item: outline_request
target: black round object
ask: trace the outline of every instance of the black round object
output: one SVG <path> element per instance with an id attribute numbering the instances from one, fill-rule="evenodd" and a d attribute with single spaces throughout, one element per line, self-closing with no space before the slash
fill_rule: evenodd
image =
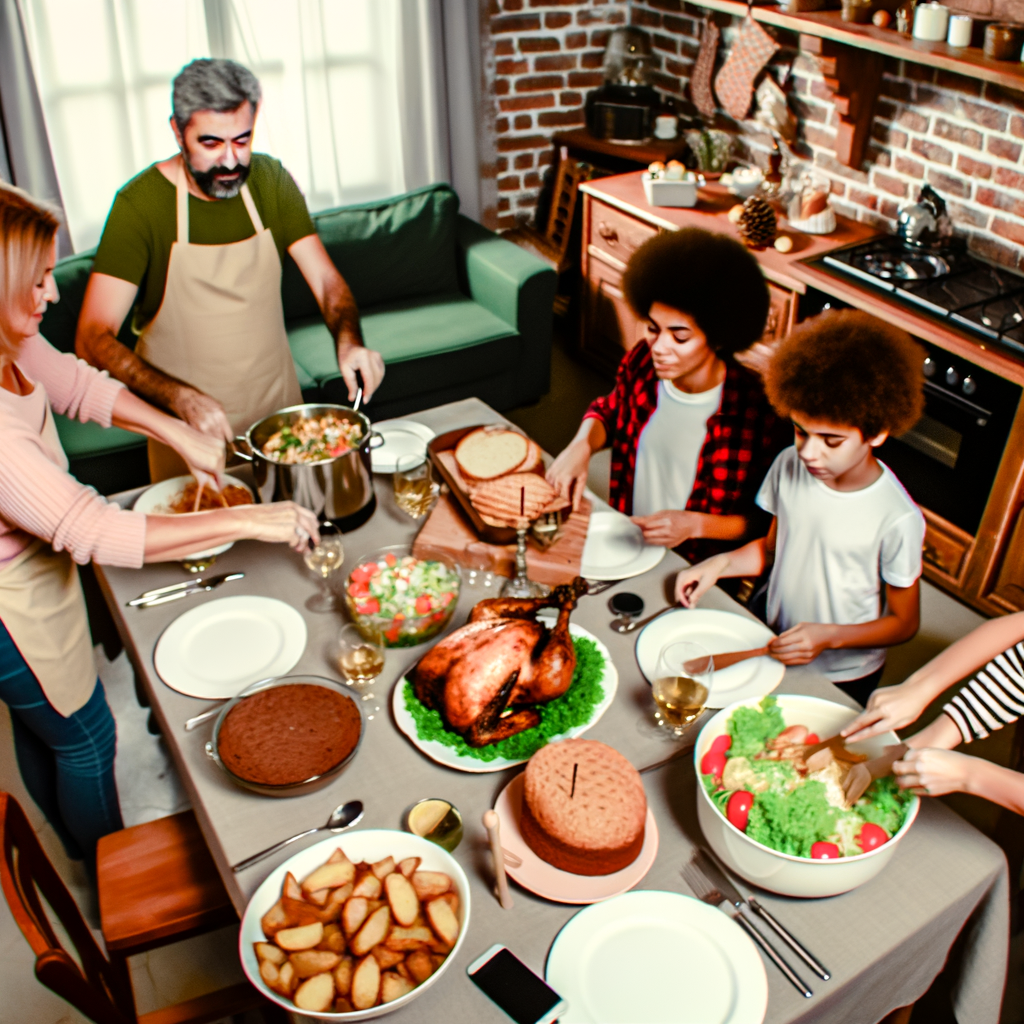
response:
<path id="1" fill-rule="evenodd" d="M 612 596 L 608 602 L 609 608 L 615 615 L 628 618 L 638 617 L 644 611 L 644 601 L 639 595 L 629 592 L 621 592 Z"/>

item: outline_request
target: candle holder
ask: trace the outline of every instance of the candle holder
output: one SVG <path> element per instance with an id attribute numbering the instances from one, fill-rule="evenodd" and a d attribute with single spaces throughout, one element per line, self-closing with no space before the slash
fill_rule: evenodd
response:
<path id="1" fill-rule="evenodd" d="M 529 522 L 524 519 L 520 519 L 517 528 L 517 542 L 515 575 L 504 583 L 500 591 L 500 596 L 515 598 L 533 598 L 546 596 L 550 592 L 550 588 L 543 584 L 529 579 L 527 570 L 526 549 L 526 539 L 529 528 Z"/>

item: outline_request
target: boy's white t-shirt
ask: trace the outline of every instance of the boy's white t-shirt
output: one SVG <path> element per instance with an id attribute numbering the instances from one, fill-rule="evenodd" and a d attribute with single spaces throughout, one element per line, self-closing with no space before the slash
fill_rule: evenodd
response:
<path id="1" fill-rule="evenodd" d="M 659 383 L 656 409 L 642 431 L 638 442 L 633 492 L 633 514 L 639 516 L 649 515 L 662 510 L 684 510 L 694 486 L 698 461 L 707 436 L 707 420 L 719 410 L 724 385 L 719 385 L 705 392 L 689 393 L 681 391 L 668 381 L 662 379 Z"/>
<path id="2" fill-rule="evenodd" d="M 868 487 L 855 491 L 836 491 L 810 474 L 793 445 L 778 455 L 758 493 L 757 504 L 778 519 L 775 561 L 769 581 L 767 621 L 779 633 L 801 622 L 852 625 L 876 620 L 885 613 L 884 583 L 903 588 L 912 585 L 922 573 L 922 549 L 925 532 L 924 516 L 890 469 L 881 463 L 882 475 Z M 867 676 L 885 664 L 885 648 L 825 650 L 811 663 L 836 683 Z"/>

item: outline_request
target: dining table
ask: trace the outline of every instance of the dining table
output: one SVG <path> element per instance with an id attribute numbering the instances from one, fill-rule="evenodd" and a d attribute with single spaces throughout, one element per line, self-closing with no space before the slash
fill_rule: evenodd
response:
<path id="1" fill-rule="evenodd" d="M 97 575 L 142 689 L 176 766 L 221 877 L 240 917 L 251 895 L 275 866 L 326 833 L 308 838 L 237 874 L 231 866 L 288 836 L 324 823 L 333 808 L 351 799 L 362 800 L 366 813 L 356 827 L 402 829 L 409 806 L 426 797 L 442 798 L 460 809 L 465 837 L 454 853 L 471 883 L 469 930 L 456 960 L 438 982 L 392 1015 L 397 1024 L 444 1021 L 453 1024 L 509 1019 L 470 981 L 465 968 L 495 943 L 502 943 L 540 976 L 558 931 L 582 908 L 544 899 L 512 883 L 513 907 L 499 905 L 482 816 L 522 766 L 482 775 L 442 766 L 425 756 L 398 730 L 390 709 L 391 692 L 425 648 L 388 649 L 384 671 L 369 687 L 364 740 L 354 760 L 324 789 L 287 798 L 263 797 L 233 784 L 205 752 L 213 722 L 186 733 L 185 721 L 214 705 L 165 686 L 154 667 L 154 648 L 164 630 L 183 612 L 229 595 L 263 595 L 284 601 L 304 616 L 309 640 L 293 671 L 341 679 L 333 656 L 344 613 L 306 609 L 319 584 L 299 555 L 284 545 L 245 541 L 218 557 L 214 572 L 244 572 L 245 577 L 213 592 L 150 608 L 126 607 L 143 591 L 179 582 L 187 575 L 179 563 L 157 563 L 138 570 L 97 566 Z M 1005 981 L 1009 938 L 1009 888 L 1006 861 L 999 847 L 937 799 L 923 798 L 918 817 L 879 876 L 848 893 L 827 898 L 801 899 L 772 895 L 742 883 L 832 972 L 825 982 L 804 971 L 814 996 L 806 999 L 766 960 L 769 1024 L 872 1024 L 925 994 L 956 942 L 954 1008 L 959 1024 L 997 1024 Z M 655 569 L 582 598 L 571 619 L 605 643 L 620 677 L 614 702 L 585 735 L 614 747 L 638 768 L 666 758 L 680 746 L 677 737 L 654 727 L 652 693 L 635 660 L 636 635 L 613 631 L 607 598 L 623 590 L 641 595 L 648 614 L 670 603 L 673 577 L 686 563 L 671 550 Z M 691 894 L 680 872 L 702 837 L 697 818 L 698 783 L 692 757 L 683 756 L 642 777 L 660 835 L 657 858 L 637 888 Z M 336 578 L 340 584 L 361 557 L 384 545 L 411 543 L 422 524 L 397 508 L 390 474 L 374 474 L 377 510 L 365 524 L 344 535 L 345 561 Z M 413 417 L 437 433 L 477 424 L 506 422 L 498 412 L 474 398 L 422 411 Z M 850 699 L 811 666 L 786 669 L 777 692 L 816 696 L 854 707 Z M 497 593 L 500 577 L 485 588 L 480 577 L 473 586 L 464 581 L 450 630 L 462 625 L 475 602 Z M 699 606 L 750 615 L 721 589 L 711 588 Z M 695 981 L 680 963 L 680 1001 Z M 111 497 L 127 508 L 139 490 Z M 595 510 L 608 507 L 594 496 Z"/>

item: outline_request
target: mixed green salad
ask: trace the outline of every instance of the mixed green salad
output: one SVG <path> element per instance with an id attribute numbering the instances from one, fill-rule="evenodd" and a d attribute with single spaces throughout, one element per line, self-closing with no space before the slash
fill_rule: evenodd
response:
<path id="1" fill-rule="evenodd" d="M 902 826 L 912 795 L 899 789 L 893 775 L 875 780 L 851 808 L 846 806 L 842 783 L 850 764 L 832 757 L 826 767 L 811 771 L 806 763 L 807 754 L 820 738 L 802 726 L 787 726 L 775 697 L 768 695 L 756 707 L 740 706 L 730 715 L 726 733 L 716 738 L 701 760 L 700 770 L 706 790 L 719 811 L 735 826 L 761 844 L 783 853 L 812 859 L 833 859 L 866 853 L 886 843 Z"/>
<path id="2" fill-rule="evenodd" d="M 447 728 L 439 711 L 426 708 L 416 696 L 411 681 L 404 681 L 403 696 L 406 708 L 414 720 L 419 740 L 439 742 L 453 749 L 457 754 L 486 762 L 498 759 L 525 760 L 551 740 L 562 736 L 571 729 L 589 722 L 596 707 L 605 696 L 601 683 L 605 670 L 605 659 L 593 640 L 585 637 L 572 636 L 576 656 L 576 667 L 571 684 L 563 695 L 549 702 L 535 705 L 541 717 L 538 725 L 484 747 L 472 747 L 458 734 Z"/>
<path id="3" fill-rule="evenodd" d="M 402 556 L 390 552 L 360 564 L 350 574 L 345 592 L 346 602 L 356 624 L 364 631 L 369 630 L 388 647 L 412 646 L 431 638 L 441 630 L 450 618 L 459 594 L 460 580 L 458 572 L 441 561 L 418 559 L 410 555 Z"/>

